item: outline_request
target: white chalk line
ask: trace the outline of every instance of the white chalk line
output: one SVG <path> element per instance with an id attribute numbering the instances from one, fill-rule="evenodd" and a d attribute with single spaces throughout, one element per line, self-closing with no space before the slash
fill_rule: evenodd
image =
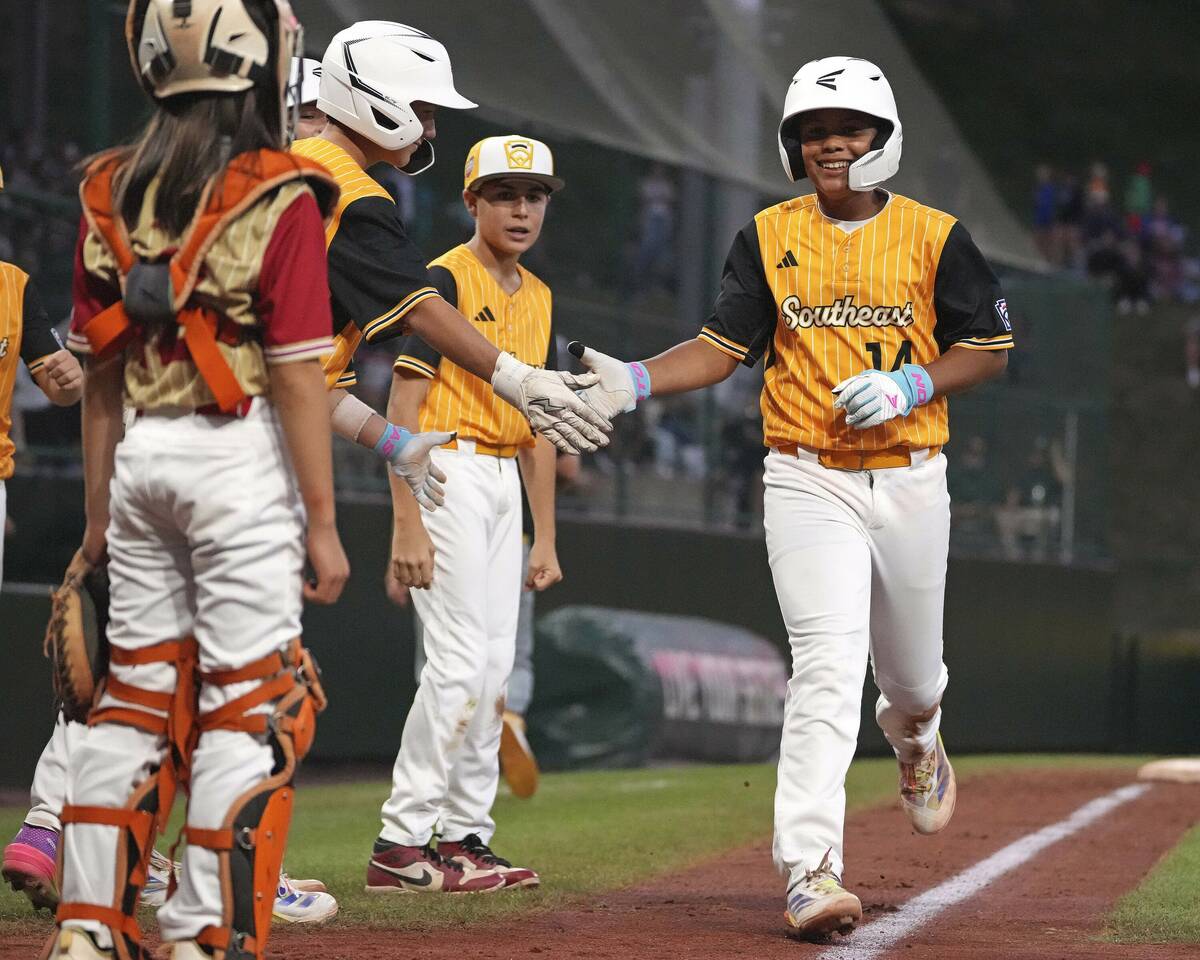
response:
<path id="1" fill-rule="evenodd" d="M 823 951 L 817 960 L 872 960 L 904 939 L 941 912 L 972 897 L 987 885 L 1026 863 L 1050 846 L 1084 829 L 1122 805 L 1141 796 L 1150 789 L 1150 784 L 1130 784 L 1089 802 L 1064 819 L 1023 837 L 956 875 L 901 905 L 898 912 L 883 915 L 854 932 L 849 940 Z"/>

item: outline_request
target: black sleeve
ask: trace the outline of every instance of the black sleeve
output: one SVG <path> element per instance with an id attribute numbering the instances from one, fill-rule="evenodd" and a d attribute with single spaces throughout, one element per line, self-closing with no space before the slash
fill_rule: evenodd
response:
<path id="1" fill-rule="evenodd" d="M 754 366 L 767 348 L 777 322 L 777 305 L 766 280 L 755 221 L 751 222 L 735 236 L 724 266 L 720 289 L 712 315 L 699 334 L 699 338 L 748 366 Z"/>
<path id="2" fill-rule="evenodd" d="M 53 326 L 42 304 L 32 280 L 28 280 L 25 287 L 23 305 L 21 346 L 20 353 L 31 374 L 39 370 L 45 357 L 62 349 L 62 345 L 55 335 Z"/>
<path id="3" fill-rule="evenodd" d="M 1012 346 L 1012 328 L 1007 304 L 998 279 L 964 227 L 956 222 L 948 235 L 938 263 L 934 289 L 934 305 L 936 317 L 935 339 L 942 353 L 956 344 L 975 349 L 1003 349 Z"/>
<path id="4" fill-rule="evenodd" d="M 558 371 L 563 369 L 560 363 L 560 359 L 557 330 L 553 318 L 552 314 L 545 360 L 544 369 Z"/>
<path id="5" fill-rule="evenodd" d="M 441 358 L 440 353 L 418 336 L 410 333 L 404 336 L 400 342 L 394 366 L 408 369 L 430 378 L 435 377 Z M 457 308 L 457 285 L 453 273 L 443 266 L 437 265 L 428 268 L 428 276 L 432 285 L 449 304 Z"/>
<path id="6" fill-rule="evenodd" d="M 421 301 L 439 295 L 430 280 L 423 255 L 406 233 L 392 202 L 385 198 L 372 196 L 355 201 L 343 213 L 340 225 L 328 250 L 329 283 L 337 312 L 341 312 L 361 330 L 368 342 L 375 343 L 402 335 L 405 331 L 404 316 Z"/>

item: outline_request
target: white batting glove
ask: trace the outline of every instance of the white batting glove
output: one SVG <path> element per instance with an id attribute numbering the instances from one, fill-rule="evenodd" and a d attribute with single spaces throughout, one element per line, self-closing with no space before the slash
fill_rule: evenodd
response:
<path id="1" fill-rule="evenodd" d="M 643 364 L 623 362 L 576 341 L 568 344 L 568 351 L 599 377 L 599 382 L 585 391 L 583 397 L 596 409 L 611 420 L 618 414 L 633 411 L 638 402 L 651 395 L 649 374 Z"/>
<path id="2" fill-rule="evenodd" d="M 430 432 L 413 434 L 389 424 L 375 449 L 388 461 L 391 471 L 406 482 L 419 504 L 427 510 L 432 511 L 444 504 L 445 496 L 443 484 L 448 477 L 431 461 L 430 451 L 434 448 L 454 440 L 457 434 L 448 432 Z"/>
<path id="3" fill-rule="evenodd" d="M 612 426 L 610 420 L 576 393 L 594 385 L 600 379 L 594 374 L 573 375 L 565 372 L 536 369 L 518 360 L 510 354 L 501 351 L 492 378 L 493 389 L 497 395 L 518 409 L 529 421 L 533 429 L 547 437 L 560 451 L 570 454 L 589 453 L 608 445 Z"/>
<path id="4" fill-rule="evenodd" d="M 836 398 L 833 407 L 846 410 L 846 424 L 860 430 L 870 429 L 899 416 L 906 416 L 917 406 L 927 403 L 934 395 L 932 382 L 924 368 L 914 364 L 904 364 L 899 371 L 889 372 L 868 370 L 843 381 L 832 389 Z"/>

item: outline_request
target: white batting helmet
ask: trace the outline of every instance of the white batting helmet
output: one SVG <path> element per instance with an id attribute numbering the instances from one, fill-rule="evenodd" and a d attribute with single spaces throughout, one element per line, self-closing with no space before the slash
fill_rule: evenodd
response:
<path id="1" fill-rule="evenodd" d="M 811 61 L 797 71 L 786 94 L 783 115 L 779 128 L 778 139 L 782 164 L 789 179 L 794 182 L 806 178 L 798 135 L 792 120 L 805 112 L 827 108 L 843 108 L 867 114 L 883 121 L 871 150 L 850 165 L 848 177 L 850 189 L 867 192 L 895 175 L 898 171 L 902 144 L 902 129 L 893 93 L 887 80 L 878 66 L 861 58 L 834 56 Z"/>
<path id="2" fill-rule="evenodd" d="M 389 21 L 362 21 L 335 34 L 323 58 L 318 109 L 386 150 L 398 150 L 419 142 L 423 136 L 423 125 L 410 106 L 415 100 L 449 108 L 466 109 L 478 106 L 455 90 L 450 59 L 444 46 L 417 28 Z M 422 144 L 422 155 L 403 170 L 407 173 L 419 173 L 433 163 L 432 143 Z"/>
<path id="3" fill-rule="evenodd" d="M 308 58 L 293 57 L 288 93 L 288 100 L 289 106 L 300 106 L 317 101 L 319 97 L 321 68 L 320 61 Z"/>

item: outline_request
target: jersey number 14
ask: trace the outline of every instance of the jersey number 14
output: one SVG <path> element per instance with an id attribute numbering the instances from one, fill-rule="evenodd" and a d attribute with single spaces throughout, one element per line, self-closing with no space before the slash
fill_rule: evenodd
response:
<path id="1" fill-rule="evenodd" d="M 889 369 L 894 372 L 900 369 L 902 365 L 912 362 L 912 342 L 906 339 L 903 340 Z M 880 370 L 884 369 L 883 344 L 879 342 L 867 342 L 865 346 L 870 355 L 873 369 Z"/>

